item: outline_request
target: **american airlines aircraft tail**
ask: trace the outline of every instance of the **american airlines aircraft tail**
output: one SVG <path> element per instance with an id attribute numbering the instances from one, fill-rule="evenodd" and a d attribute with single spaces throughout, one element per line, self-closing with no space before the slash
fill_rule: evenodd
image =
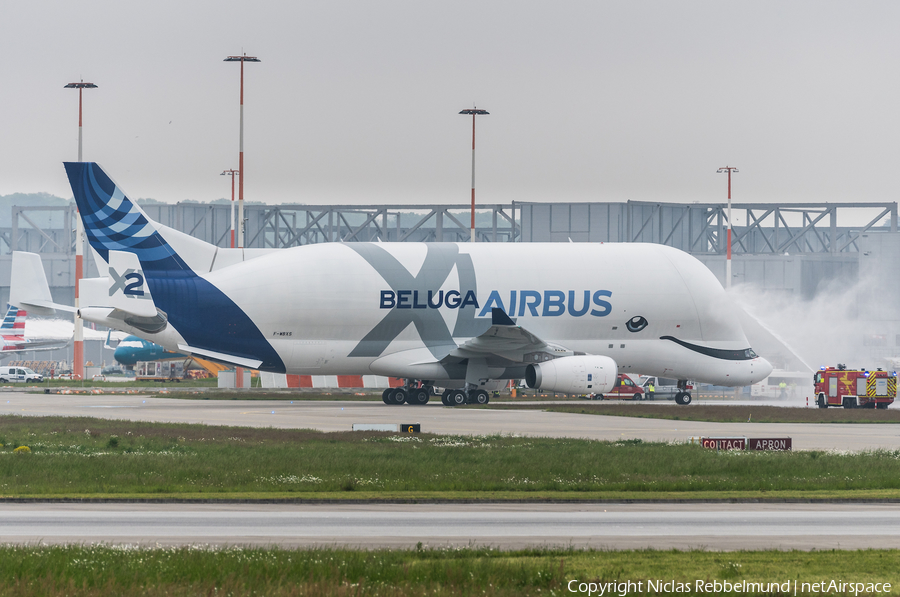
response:
<path id="1" fill-rule="evenodd" d="M 56 338 L 25 338 L 25 328 L 27 316 L 27 312 L 9 303 L 6 315 L 0 324 L 0 357 L 26 352 L 58 349 L 66 346 L 67 342 Z"/>
<path id="2" fill-rule="evenodd" d="M 385 390 L 385 403 L 427 403 L 431 385 L 446 387 L 443 403 L 488 402 L 489 391 L 512 379 L 526 379 L 530 386 L 552 391 L 604 393 L 613 387 L 618 371 L 680 379 L 679 403 L 690 403 L 689 380 L 732 386 L 748 385 L 768 376 L 772 365 L 754 353 L 720 284 L 706 267 L 686 253 L 661 245 L 634 243 L 328 243 L 268 251 L 218 248 L 151 221 L 94 162 L 65 164 L 92 250 L 108 264 L 108 277 L 84 281 L 80 289 L 82 318 L 124 330 L 174 350 L 261 370 L 306 375 L 383 375 L 407 379 L 405 387 Z M 15 274 L 11 293 L 48 308 L 50 294 L 40 284 L 44 272 L 35 273 L 34 256 L 18 254 L 19 263 L 30 263 L 30 273 Z M 650 285 L 634 284 L 637 274 Z"/>
<path id="3" fill-rule="evenodd" d="M 24 336 L 25 323 L 27 314 L 26 312 L 13 305 L 8 305 L 7 313 L 0 326 L 0 333 L 18 336 Z"/>

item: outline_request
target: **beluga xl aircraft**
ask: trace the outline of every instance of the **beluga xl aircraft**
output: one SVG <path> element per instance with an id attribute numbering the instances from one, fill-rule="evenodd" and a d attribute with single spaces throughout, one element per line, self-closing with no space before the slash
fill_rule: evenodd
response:
<path id="1" fill-rule="evenodd" d="M 95 162 L 64 164 L 91 247 L 107 267 L 108 276 L 83 280 L 79 290 L 81 318 L 131 333 L 172 350 L 263 371 L 309 375 L 378 375 L 404 378 L 404 386 L 385 390 L 383 401 L 389 404 L 425 404 L 434 385 L 447 388 L 441 398 L 445 405 L 488 402 L 490 392 L 512 379 L 525 379 L 528 386 L 558 393 L 605 393 L 614 387 L 618 373 L 638 373 L 680 380 L 679 404 L 691 403 L 688 379 L 736 388 L 765 379 L 773 367 L 752 350 L 720 283 L 702 263 L 676 248 L 646 243 L 327 243 L 268 250 L 219 248 L 151 220 Z M 52 303 L 38 254 L 14 253 L 11 301 L 30 310 L 74 309 Z M 633 283 L 636 272 L 653 284 L 639 286 Z"/>

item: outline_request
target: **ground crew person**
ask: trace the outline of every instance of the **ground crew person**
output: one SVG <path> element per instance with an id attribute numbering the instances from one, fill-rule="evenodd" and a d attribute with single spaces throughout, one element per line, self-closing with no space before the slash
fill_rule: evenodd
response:
<path id="1" fill-rule="evenodd" d="M 654 398 L 655 387 L 652 381 L 648 384 L 648 389 L 647 396 L 649 400 L 653 400 Z"/>
<path id="2" fill-rule="evenodd" d="M 780 391 L 780 395 L 781 399 L 786 397 L 786 392 L 787 384 L 783 381 L 779 384 Z"/>

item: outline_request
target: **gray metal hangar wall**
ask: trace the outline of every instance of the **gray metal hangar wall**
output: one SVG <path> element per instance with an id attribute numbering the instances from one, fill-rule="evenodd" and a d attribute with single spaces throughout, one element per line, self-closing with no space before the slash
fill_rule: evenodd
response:
<path id="1" fill-rule="evenodd" d="M 733 284 L 751 284 L 768 292 L 785 293 L 804 300 L 814 299 L 834 279 L 853 285 L 863 276 L 874 275 L 878 287 L 860 297 L 858 318 L 888 322 L 888 339 L 877 352 L 900 357 L 900 311 L 872 298 L 896 293 L 900 238 L 897 232 L 897 203 L 845 203 L 809 204 L 733 204 Z M 673 246 L 696 256 L 724 283 L 727 220 L 725 203 L 663 203 L 630 201 L 626 202 L 515 202 L 511 204 L 479 206 L 476 219 L 478 242 L 653 242 Z M 469 234 L 469 207 L 458 205 L 375 205 L 367 206 L 265 205 L 250 203 L 245 206 L 247 246 L 279 248 L 323 242 L 392 241 L 414 242 L 467 241 Z M 11 228 L 0 229 L 0 302 L 8 298 L 12 250 L 40 252 L 55 300 L 71 304 L 74 297 L 74 205 L 62 207 L 12 207 Z M 176 204 L 151 203 L 141 205 L 152 219 L 219 246 L 229 246 L 231 204 L 185 202 Z M 86 251 L 86 276 L 98 276 L 96 264 Z"/>
<path id="2" fill-rule="evenodd" d="M 742 224 L 733 226 L 733 284 L 750 283 L 768 291 L 789 293 L 804 299 L 812 299 L 828 280 L 839 278 L 855 282 L 858 278 L 861 239 L 865 235 L 897 232 L 897 203 L 828 203 L 822 204 L 733 204 L 733 217 Z M 599 203 L 516 203 L 523 242 L 649 242 L 672 246 L 698 257 L 724 284 L 727 220 L 725 204 L 676 204 L 643 202 Z"/>

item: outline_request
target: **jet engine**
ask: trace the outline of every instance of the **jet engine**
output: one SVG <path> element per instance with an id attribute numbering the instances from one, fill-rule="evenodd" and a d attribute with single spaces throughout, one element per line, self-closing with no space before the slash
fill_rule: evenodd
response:
<path id="1" fill-rule="evenodd" d="M 537 364 L 529 364 L 526 369 L 526 383 L 529 388 L 538 388 L 549 391 L 571 393 L 601 393 L 609 392 L 615 385 L 617 377 L 617 366 L 614 360 L 608 357 L 592 355 L 562 357 Z"/>

